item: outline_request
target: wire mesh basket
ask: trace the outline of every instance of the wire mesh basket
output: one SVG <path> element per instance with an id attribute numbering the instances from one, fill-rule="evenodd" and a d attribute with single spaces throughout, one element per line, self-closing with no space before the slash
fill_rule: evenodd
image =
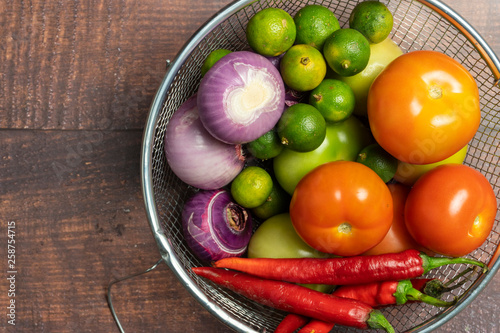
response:
<path id="1" fill-rule="evenodd" d="M 185 100 L 196 92 L 201 78 L 200 68 L 207 55 L 214 49 L 223 48 L 235 51 L 249 49 L 245 35 L 246 24 L 256 12 L 267 7 L 282 8 L 293 16 L 303 5 L 315 3 L 328 7 L 335 13 L 342 27 L 347 27 L 349 14 L 359 1 L 351 0 L 319 1 L 282 0 L 270 1 L 241 0 L 231 3 L 216 14 L 191 37 L 171 64 L 152 104 L 144 135 L 141 167 L 144 198 L 149 221 L 163 259 L 191 294 L 210 312 L 232 329 L 242 332 L 272 332 L 286 314 L 252 302 L 234 293 L 216 286 L 194 275 L 190 267 L 203 265 L 190 251 L 183 237 L 181 222 L 181 211 L 184 202 L 195 190 L 178 179 L 169 168 L 164 153 L 164 132 L 170 117 Z M 454 58 L 464 65 L 476 79 L 481 96 L 482 120 L 479 130 L 469 145 L 465 163 L 483 173 L 491 183 L 498 199 L 500 190 L 499 174 L 500 140 L 500 101 L 498 86 L 500 64 L 497 57 L 487 44 L 472 27 L 450 8 L 438 1 L 408 0 L 389 0 L 384 2 L 394 15 L 394 28 L 390 36 L 405 52 L 424 49 L 437 50 Z M 450 319 L 471 302 L 491 279 L 500 266 L 500 223 L 497 215 L 493 230 L 484 245 L 468 256 L 489 264 L 490 271 L 465 284 L 448 297 L 458 296 L 459 300 L 455 306 L 445 309 L 415 303 L 382 310 L 397 332 L 429 332 Z M 459 268 L 452 265 L 434 271 L 431 275 L 449 279 L 459 274 Z M 335 327 L 333 331 L 352 332 L 357 330 L 344 327 Z"/>

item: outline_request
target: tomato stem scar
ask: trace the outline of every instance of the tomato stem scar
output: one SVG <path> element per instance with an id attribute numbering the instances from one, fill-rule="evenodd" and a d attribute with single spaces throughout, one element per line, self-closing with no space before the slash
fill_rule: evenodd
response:
<path id="1" fill-rule="evenodd" d="M 345 222 L 341 224 L 340 224 L 338 228 L 339 232 L 346 234 L 347 234 L 351 233 L 352 227 L 349 223 Z"/>
<path id="2" fill-rule="evenodd" d="M 432 99 L 438 99 L 442 97 L 442 89 L 438 86 L 437 86 L 434 85 L 429 88 L 429 94 Z"/>

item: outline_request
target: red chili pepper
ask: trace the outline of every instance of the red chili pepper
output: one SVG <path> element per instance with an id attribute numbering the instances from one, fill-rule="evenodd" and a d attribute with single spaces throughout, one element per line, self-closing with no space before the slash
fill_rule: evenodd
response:
<path id="1" fill-rule="evenodd" d="M 331 331 L 335 325 L 335 324 L 330 323 L 318 320 L 311 320 L 310 322 L 298 331 L 298 333 L 327 333 Z"/>
<path id="2" fill-rule="evenodd" d="M 440 307 L 448 307 L 454 305 L 457 301 L 447 302 L 442 300 L 425 294 L 414 288 L 410 280 L 404 280 L 400 281 L 386 281 L 355 285 L 347 285 L 338 287 L 333 294 L 340 297 L 351 298 L 362 301 L 373 307 L 380 307 L 398 304 L 404 304 L 408 301 L 417 301 Z"/>
<path id="3" fill-rule="evenodd" d="M 310 322 L 310 318 L 304 316 L 291 313 L 286 316 L 280 323 L 275 330 L 274 333 L 291 333 L 297 331 L 295 330 Z M 327 323 L 330 325 L 334 325 L 335 324 Z"/>
<path id="4" fill-rule="evenodd" d="M 213 263 L 215 267 L 232 269 L 248 273 L 262 278 L 308 284 L 324 284 L 335 285 L 360 284 L 380 281 L 409 279 L 418 277 L 439 266 L 451 264 L 468 264 L 480 266 L 487 272 L 488 266 L 481 262 L 466 258 L 431 257 L 416 250 L 410 249 L 399 253 L 324 259 L 310 258 L 238 258 L 234 257 L 222 259 Z"/>
<path id="5" fill-rule="evenodd" d="M 285 282 L 262 279 L 243 273 L 210 267 L 196 267 L 192 269 L 195 274 L 204 277 L 221 286 L 229 289 L 261 304 L 285 311 L 338 324 L 362 329 L 373 328 L 381 328 L 394 333 L 394 329 L 380 311 L 362 302 L 356 300 L 338 297 L 320 292 L 301 286 Z"/>
<path id="6" fill-rule="evenodd" d="M 355 285 L 348 285 L 340 286 L 331 294 L 335 296 L 359 300 L 375 308 L 389 305 L 402 304 L 409 300 L 425 302 L 432 305 L 446 307 L 454 304 L 457 302 L 446 302 L 441 300 L 424 294 L 420 291 L 414 288 L 412 284 L 414 280 L 417 286 L 424 288 L 426 283 L 435 279 L 413 279 L 412 281 L 408 280 L 396 281 L 386 281 Z M 319 320 L 311 320 L 308 324 L 301 329 L 298 333 L 315 332 L 313 333 L 329 332 L 334 327 L 333 323 L 326 322 Z M 285 317 L 280 324 L 283 327 L 280 331 L 276 330 L 275 333 L 291 333 L 305 324 L 296 319 L 297 315 L 291 314 Z"/>
<path id="7" fill-rule="evenodd" d="M 382 282 L 359 285 L 347 285 L 338 287 L 332 294 L 336 296 L 357 299 L 365 302 L 373 307 L 378 307 L 388 305 L 401 304 L 406 299 L 414 301 L 421 301 L 438 306 L 444 306 L 453 305 L 456 301 L 448 303 L 437 299 L 444 293 L 460 286 L 469 280 L 469 277 L 454 285 L 450 284 L 474 270 L 470 269 L 466 269 L 452 279 L 445 283 L 436 278 L 429 278 L 411 279 L 411 289 L 408 282 L 397 283 L 393 282 Z M 325 322 L 318 320 L 312 320 L 300 330 L 299 333 L 315 333 L 330 332 L 334 324 Z M 283 319 L 278 327 L 284 327 L 278 333 L 293 333 L 305 323 L 296 320 L 297 315 L 289 314 Z M 407 293 L 408 289 L 409 296 L 402 295 L 402 293 Z M 433 304 L 434 300 L 438 300 L 438 304 Z M 424 298 L 420 298 L 420 294 L 424 295 Z"/>
<path id="8" fill-rule="evenodd" d="M 424 291 L 428 283 L 429 284 L 433 284 L 435 283 L 444 286 L 443 282 L 436 278 L 414 278 L 416 279 L 411 279 L 412 286 L 416 289 L 429 295 L 435 297 L 440 297 L 442 293 L 437 293 L 437 291 L 430 294 Z M 431 281 L 436 281 L 434 282 Z"/>

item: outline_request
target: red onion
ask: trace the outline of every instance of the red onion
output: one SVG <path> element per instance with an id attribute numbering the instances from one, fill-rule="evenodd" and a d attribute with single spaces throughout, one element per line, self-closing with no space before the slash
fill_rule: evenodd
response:
<path id="1" fill-rule="evenodd" d="M 273 65 L 274 66 L 279 70 L 280 70 L 280 64 L 281 60 L 285 54 L 285 52 L 284 52 L 277 56 L 265 56 L 265 58 L 269 60 Z"/>
<path id="2" fill-rule="evenodd" d="M 249 51 L 236 51 L 225 56 L 216 63 L 205 75 L 201 81 L 198 91 L 198 104 L 201 121 L 210 134 L 222 141 L 228 143 L 246 143 L 256 139 L 273 128 L 278 121 L 284 109 L 285 93 L 284 83 L 277 68 L 265 57 Z"/>
<path id="3" fill-rule="evenodd" d="M 245 160 L 242 154 L 241 145 L 232 145 L 224 143 L 214 138 L 206 131 L 199 118 L 196 94 L 185 101 L 173 115 L 166 127 L 165 142 L 165 150 L 167 161 L 171 169 L 181 180 L 190 185 L 202 189 L 218 189 L 230 183 L 243 168 Z"/>
<path id="4" fill-rule="evenodd" d="M 204 191 L 199 191 L 185 203 L 182 213 L 183 232 L 188 245 L 196 256 L 205 261 L 213 261 L 228 257 L 240 256 L 244 254 L 252 234 L 252 218 L 248 211 L 244 208 L 233 202 L 231 196 L 227 190 L 222 189 L 218 190 Z"/>
<path id="5" fill-rule="evenodd" d="M 306 95 L 304 92 L 300 92 L 285 86 L 285 109 L 288 107 L 301 102 L 302 101 L 303 101 Z"/>

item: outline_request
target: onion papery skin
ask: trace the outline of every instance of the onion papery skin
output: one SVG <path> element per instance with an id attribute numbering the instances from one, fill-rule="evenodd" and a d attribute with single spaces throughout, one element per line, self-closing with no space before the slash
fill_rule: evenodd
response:
<path id="1" fill-rule="evenodd" d="M 269 60 L 273 65 L 274 66 L 279 70 L 280 70 L 280 64 L 281 60 L 285 54 L 287 52 L 284 52 L 277 56 L 265 56 L 265 58 Z"/>
<path id="2" fill-rule="evenodd" d="M 200 191 L 186 201 L 183 208 L 182 217 L 183 232 L 188 245 L 196 256 L 200 259 L 208 262 L 221 259 L 227 257 L 232 257 L 241 256 L 245 253 L 252 234 L 252 218 L 250 213 L 244 208 L 233 202 L 230 193 L 224 189 L 218 190 Z M 233 220 L 230 215 L 237 217 L 238 224 L 231 223 Z"/>
<path id="3" fill-rule="evenodd" d="M 285 87 L 278 69 L 265 57 L 249 51 L 236 51 L 225 56 L 216 63 L 205 75 L 201 81 L 198 91 L 198 104 L 201 121 L 210 134 L 223 142 L 235 144 L 241 144 L 255 140 L 273 128 L 279 120 L 284 109 L 285 97 Z"/>
<path id="4" fill-rule="evenodd" d="M 300 92 L 285 86 L 285 109 L 293 105 L 301 102 L 304 101 L 306 95 L 304 92 Z"/>
<path id="5" fill-rule="evenodd" d="M 227 144 L 215 139 L 206 131 L 199 118 L 196 95 L 193 95 L 180 106 L 172 116 L 166 128 L 165 139 L 165 153 L 168 164 L 176 176 L 184 182 L 194 187 L 207 190 L 218 189 L 230 183 L 243 168 L 246 160 L 243 155 L 241 145 Z"/>

